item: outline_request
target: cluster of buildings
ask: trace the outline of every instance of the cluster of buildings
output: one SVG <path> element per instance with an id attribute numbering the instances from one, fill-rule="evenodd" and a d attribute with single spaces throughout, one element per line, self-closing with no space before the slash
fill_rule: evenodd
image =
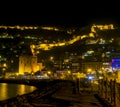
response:
<path id="1" fill-rule="evenodd" d="M 111 63 L 113 58 L 119 58 L 120 54 L 117 48 L 111 44 L 115 43 L 115 39 L 114 35 L 111 35 L 111 32 L 116 30 L 116 28 L 118 32 L 118 28 L 113 25 L 114 24 L 102 25 L 95 25 L 93 24 L 90 29 L 92 31 L 87 34 L 81 35 L 82 34 L 77 35 L 76 36 L 74 32 L 73 38 L 69 40 L 49 43 L 45 43 L 39 42 L 36 45 L 36 40 L 34 40 L 28 44 L 30 48 L 28 48 L 31 53 L 32 54 L 27 54 L 27 52 L 23 54 L 19 54 L 21 53 L 20 51 L 18 55 L 18 50 L 22 50 L 25 46 L 25 42 L 22 38 L 19 42 L 17 50 L 13 50 L 13 46 L 9 52 L 11 51 L 15 53 L 16 53 L 16 55 L 12 57 L 11 57 L 9 61 L 6 61 L 9 58 L 5 58 L 7 59 L 3 61 L 2 60 L 3 57 L 1 53 L 1 68 L 7 68 L 2 65 L 4 63 L 2 62 L 7 62 L 9 70 L 7 72 L 11 73 L 10 72 L 14 73 L 16 72 L 19 74 L 33 74 L 38 71 L 42 71 L 44 69 L 51 72 L 54 77 L 60 76 L 64 79 L 64 75 L 69 76 L 71 75 L 69 74 L 77 74 L 78 72 L 82 74 L 100 74 L 106 72 L 111 72 L 116 71 L 115 67 L 117 68 L 117 70 L 120 68 L 115 66 L 119 63 L 114 63 L 114 69 Z M 80 45 L 75 45 L 76 50 L 71 51 L 67 50 L 64 50 L 59 58 L 58 59 L 57 51 L 55 55 L 46 57 L 48 59 L 39 59 L 40 51 L 42 50 L 46 52 L 47 52 L 52 49 L 58 47 L 63 47 L 75 44 L 77 41 L 81 44 L 81 40 L 84 44 Z M 28 27 L 22 26 L 24 27 L 16 26 L 8 26 L 10 27 L 4 26 L 0 26 L 1 29 L 6 29 L 6 31 L 9 29 L 17 29 L 24 30 L 28 29 L 35 30 L 39 28 L 37 27 Z M 9 66 L 9 64 L 14 62 L 17 57 L 17 59 L 18 69 L 14 70 L 14 65 L 10 67 Z M 48 30 L 61 31 L 61 28 L 60 30 L 54 27 L 55 28 L 47 27 L 40 27 L 44 30 Z M 103 37 L 102 33 L 107 32 L 109 34 L 111 38 L 107 39 Z M 72 30 L 66 31 L 70 33 L 67 34 L 72 34 L 72 31 L 76 32 L 75 31 L 75 30 L 76 29 Z M 4 49 L 3 48 L 3 52 L 7 46 L 6 45 L 5 47 L 3 43 L 2 45 Z M 4 36 L 5 37 L 11 37 L 11 35 L 6 35 L 8 36 Z M 49 68 L 46 64 L 47 61 L 49 64 Z M 2 40 L 3 38 L 3 34 L 1 37 Z M 52 59 L 49 58 L 53 57 L 52 58 Z M 13 39 L 15 38 L 10 38 Z"/>

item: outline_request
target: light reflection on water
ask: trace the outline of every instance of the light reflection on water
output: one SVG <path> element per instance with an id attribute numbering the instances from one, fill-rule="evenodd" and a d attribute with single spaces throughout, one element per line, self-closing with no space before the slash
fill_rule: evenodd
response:
<path id="1" fill-rule="evenodd" d="M 20 84 L 14 84 L 0 83 L 0 101 L 5 100 L 9 98 L 15 97 L 15 96 L 19 94 L 20 95 L 34 91 L 34 90 L 37 88 L 33 86 L 29 86 Z"/>

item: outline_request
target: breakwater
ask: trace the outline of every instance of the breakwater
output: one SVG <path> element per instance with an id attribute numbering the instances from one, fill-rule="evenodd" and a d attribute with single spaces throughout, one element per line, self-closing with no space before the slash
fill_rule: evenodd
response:
<path id="1" fill-rule="evenodd" d="M 20 84 L 28 85 L 37 87 L 37 88 L 46 86 L 47 84 L 52 82 L 54 80 L 43 79 L 39 80 L 31 79 L 0 79 L 0 83 L 7 83 Z"/>

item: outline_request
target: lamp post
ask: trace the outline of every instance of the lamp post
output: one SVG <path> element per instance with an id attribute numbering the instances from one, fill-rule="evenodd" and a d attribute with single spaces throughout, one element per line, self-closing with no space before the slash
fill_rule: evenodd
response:
<path id="1" fill-rule="evenodd" d="M 2 65 L 2 73 L 5 78 L 6 72 L 5 73 L 7 66 L 7 65 L 8 64 L 4 63 Z"/>
<path id="2" fill-rule="evenodd" d="M 80 91 L 80 73 L 78 71 L 77 76 L 76 83 L 78 94 Z"/>

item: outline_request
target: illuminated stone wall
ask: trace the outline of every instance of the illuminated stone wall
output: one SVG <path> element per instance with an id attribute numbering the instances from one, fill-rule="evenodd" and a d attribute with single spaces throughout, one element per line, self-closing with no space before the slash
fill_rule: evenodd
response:
<path id="1" fill-rule="evenodd" d="M 22 55 L 24 56 L 20 56 L 19 59 L 19 74 L 22 74 L 27 73 L 36 72 L 37 70 L 37 57 L 36 56 Z"/>

